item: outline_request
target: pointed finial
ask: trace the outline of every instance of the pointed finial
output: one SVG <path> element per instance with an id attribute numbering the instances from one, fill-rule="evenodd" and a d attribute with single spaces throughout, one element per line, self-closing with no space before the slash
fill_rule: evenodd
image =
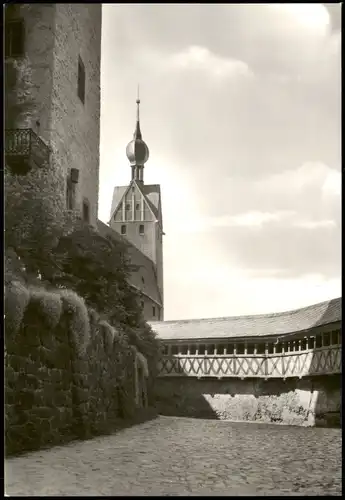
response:
<path id="1" fill-rule="evenodd" d="M 140 111 L 139 107 L 140 103 L 139 90 L 139 85 L 138 83 L 137 90 L 137 97 L 136 101 L 137 107 L 136 126 L 136 128 L 134 134 L 134 138 L 140 139 L 142 138 L 140 128 Z"/>

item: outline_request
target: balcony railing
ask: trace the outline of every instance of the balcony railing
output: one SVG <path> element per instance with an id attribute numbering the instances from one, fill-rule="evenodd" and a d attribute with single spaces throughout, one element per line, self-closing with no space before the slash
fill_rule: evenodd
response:
<path id="1" fill-rule="evenodd" d="M 9 166 L 9 167 L 21 172 L 25 173 L 31 169 L 36 164 L 39 168 L 49 161 L 50 149 L 38 135 L 31 129 L 7 129 L 5 132 L 5 154 L 6 162 Z"/>

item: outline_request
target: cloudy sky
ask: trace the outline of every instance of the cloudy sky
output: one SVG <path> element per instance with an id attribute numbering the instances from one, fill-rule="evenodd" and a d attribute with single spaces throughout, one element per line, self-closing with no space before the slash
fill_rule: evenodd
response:
<path id="1" fill-rule="evenodd" d="M 197 318 L 282 311 L 341 296 L 341 123 L 340 6 L 317 4 L 282 5 L 104 4 L 103 8 L 101 154 L 99 218 L 105 222 L 109 220 L 113 186 L 128 184 L 131 171 L 124 151 L 134 132 L 136 88 L 140 82 L 142 134 L 150 149 L 150 158 L 145 168 L 145 183 L 161 183 L 163 201 L 164 239 L 165 319 Z"/>

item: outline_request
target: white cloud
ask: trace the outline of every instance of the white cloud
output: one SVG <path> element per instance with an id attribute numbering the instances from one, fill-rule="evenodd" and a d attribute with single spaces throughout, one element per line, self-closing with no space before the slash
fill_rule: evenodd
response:
<path id="1" fill-rule="evenodd" d="M 249 67 L 245 62 L 238 60 L 224 58 L 214 54 L 208 48 L 197 46 L 190 46 L 182 51 L 171 56 L 167 62 L 167 65 L 173 69 L 201 71 L 208 73 L 214 77 L 219 79 L 240 76 L 251 76 L 252 74 Z"/>
<path id="2" fill-rule="evenodd" d="M 309 229 L 325 228 L 334 227 L 336 226 L 336 222 L 333 220 L 329 219 L 325 219 L 325 220 L 314 221 L 310 220 L 305 220 L 297 221 L 293 224 L 295 227 L 299 227 Z"/>
<path id="3" fill-rule="evenodd" d="M 242 214 L 236 215 L 232 217 L 228 218 L 227 225 L 231 226 L 231 225 L 243 227 L 261 227 L 265 223 L 281 220 L 292 215 L 294 212 L 284 212 L 282 211 L 273 213 L 265 212 L 253 211 Z"/>
<path id="4" fill-rule="evenodd" d="M 340 197 L 341 195 L 341 181 L 342 183 L 341 175 L 340 171 L 332 170 L 330 170 L 324 180 L 322 187 L 322 191 L 324 196 Z"/>

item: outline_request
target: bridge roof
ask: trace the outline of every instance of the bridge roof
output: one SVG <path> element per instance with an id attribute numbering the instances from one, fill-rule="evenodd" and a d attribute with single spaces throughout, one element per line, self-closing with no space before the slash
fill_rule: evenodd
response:
<path id="1" fill-rule="evenodd" d="M 278 313 L 253 315 L 187 320 L 183 320 L 156 322 L 150 322 L 153 329 L 157 334 L 159 339 L 166 340 L 208 339 L 261 337 L 284 335 L 300 332 L 333 323 L 340 322 L 342 318 L 341 308 L 342 298 L 337 298 L 331 300 L 295 310 Z"/>

